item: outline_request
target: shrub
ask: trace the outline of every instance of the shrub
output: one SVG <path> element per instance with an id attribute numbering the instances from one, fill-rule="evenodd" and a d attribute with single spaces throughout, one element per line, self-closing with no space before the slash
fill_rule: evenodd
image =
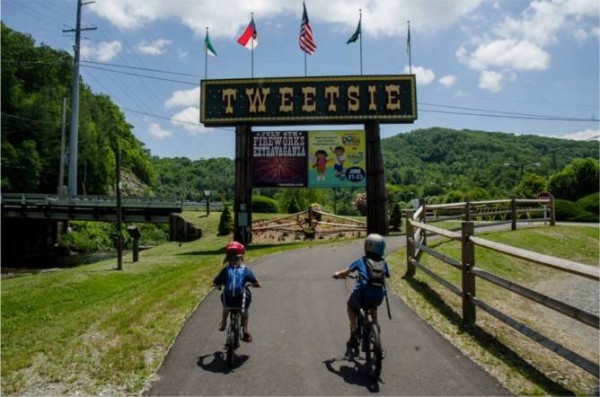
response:
<path id="1" fill-rule="evenodd" d="M 569 221 L 573 219 L 578 213 L 578 208 L 576 204 L 568 200 L 556 199 L 555 202 L 555 210 L 556 214 L 555 216 L 557 221 Z"/>
<path id="2" fill-rule="evenodd" d="M 555 202 L 556 220 L 559 221 L 588 222 L 599 222 L 599 214 L 589 211 L 583 206 L 578 202 L 576 203 L 565 200 L 556 199 Z"/>
<path id="3" fill-rule="evenodd" d="M 600 214 L 600 193 L 593 193 L 582 198 L 577 201 L 579 207 L 588 212 L 595 214 Z"/>
<path id="4" fill-rule="evenodd" d="M 277 201 L 268 197 L 259 195 L 252 196 L 252 208 L 253 212 L 258 213 L 278 213 L 278 206 Z"/>

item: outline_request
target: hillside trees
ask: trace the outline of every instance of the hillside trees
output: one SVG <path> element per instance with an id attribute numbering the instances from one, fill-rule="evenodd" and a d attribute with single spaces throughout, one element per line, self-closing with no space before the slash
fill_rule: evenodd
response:
<path id="1" fill-rule="evenodd" d="M 32 37 L 14 31 L 1 23 L 2 78 L 2 114 L 1 133 L 2 167 L 2 188 L 4 192 L 37 193 L 55 193 L 59 182 L 62 106 L 63 98 L 69 98 L 72 84 L 72 57 L 64 51 L 58 51 L 44 45 L 36 46 Z M 115 186 L 115 151 L 118 147 L 121 152 L 123 169 L 130 171 L 144 183 L 150 185 L 154 183 L 155 173 L 148 159 L 149 155 L 140 141 L 136 139 L 122 112 L 107 96 L 94 94 L 82 81 L 80 85 L 79 129 L 78 194 L 108 194 Z M 66 132 L 71 129 L 67 124 Z"/>

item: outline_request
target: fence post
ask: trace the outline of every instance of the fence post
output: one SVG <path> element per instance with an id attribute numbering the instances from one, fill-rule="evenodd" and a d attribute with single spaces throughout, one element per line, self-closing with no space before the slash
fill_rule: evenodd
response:
<path id="1" fill-rule="evenodd" d="M 420 215 L 420 222 L 425 223 L 426 223 L 426 215 L 427 209 L 425 204 L 423 204 L 422 207 L 422 211 Z M 427 231 L 423 229 L 421 229 L 422 237 L 422 244 L 426 246 L 427 244 Z"/>
<path id="2" fill-rule="evenodd" d="M 468 197 L 467 196 L 465 207 L 465 221 L 470 222 L 471 220 L 470 205 L 470 201 Z"/>
<path id="3" fill-rule="evenodd" d="M 406 217 L 406 255 L 407 269 L 405 275 L 406 278 L 410 278 L 415 274 L 416 270 L 415 266 L 411 262 L 412 259 L 414 259 L 414 244 L 413 246 L 414 238 L 414 228 L 410 222 L 413 218 L 413 214 L 414 214 L 412 210 L 407 210 L 405 215 Z"/>
<path id="4" fill-rule="evenodd" d="M 517 216 L 516 201 L 514 197 L 512 197 L 511 200 L 511 219 L 512 217 L 511 230 L 513 231 L 517 229 Z"/>
<path id="5" fill-rule="evenodd" d="M 475 279 L 475 275 L 470 271 L 475 265 L 475 256 L 474 245 L 470 240 L 470 236 L 472 236 L 474 231 L 474 226 L 473 222 L 468 222 L 464 221 L 461 225 L 462 236 L 461 240 L 462 246 L 462 312 L 463 322 L 470 325 L 476 323 L 476 308 L 471 298 L 476 296 Z"/>
<path id="6" fill-rule="evenodd" d="M 550 226 L 555 226 L 556 222 L 555 204 L 555 200 L 553 195 L 550 195 L 549 212 L 550 210 Z"/>

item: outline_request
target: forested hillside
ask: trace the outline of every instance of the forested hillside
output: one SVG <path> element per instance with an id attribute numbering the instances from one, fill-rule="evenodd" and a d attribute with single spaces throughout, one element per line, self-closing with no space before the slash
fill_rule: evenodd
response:
<path id="1" fill-rule="evenodd" d="M 535 196 L 540 190 L 549 190 L 558 197 L 574 201 L 588 194 L 598 192 L 598 143 L 490 132 L 429 128 L 401 134 L 382 140 L 385 171 L 391 203 L 419 198 L 431 202 L 458 201 L 468 196 L 471 200 Z M 55 193 L 58 184 L 61 130 L 61 106 L 63 97 L 70 98 L 73 58 L 66 52 L 54 50 L 44 45 L 36 46 L 31 37 L 14 31 L 2 24 L 2 97 L 1 110 L 2 192 Z M 176 197 L 188 200 L 203 200 L 205 190 L 210 190 L 215 200 L 232 201 L 234 189 L 234 160 L 226 158 L 192 160 L 185 158 L 160 158 L 152 155 L 134 135 L 122 112 L 108 96 L 94 94 L 82 80 L 80 91 L 79 164 L 80 194 L 113 194 L 115 183 L 115 152 L 120 147 L 123 169 L 140 181 L 143 187 L 130 194 L 140 194 Z M 318 201 L 327 209 L 343 213 L 355 213 L 354 198 L 361 189 L 254 189 L 253 193 L 275 199 L 283 212 L 293 203 L 303 207 Z"/>
<path id="2" fill-rule="evenodd" d="M 56 193 L 59 182 L 62 101 L 64 97 L 70 98 L 71 92 L 73 58 L 68 53 L 55 50 L 44 45 L 37 46 L 31 37 L 14 31 L 1 24 L 1 56 L 2 60 L 1 79 L 2 88 L 1 121 L 2 192 Z M 114 190 L 115 180 L 116 148 L 120 147 L 123 167 L 148 186 L 155 182 L 154 170 L 149 160 L 149 155 L 142 142 L 136 139 L 122 112 L 107 96 L 95 94 L 81 81 L 80 90 L 79 137 L 79 150 L 78 173 L 81 177 L 78 192 L 82 194 L 106 194 Z M 67 137 L 71 126 L 67 125 Z M 71 114 L 69 104 L 67 114 Z"/>

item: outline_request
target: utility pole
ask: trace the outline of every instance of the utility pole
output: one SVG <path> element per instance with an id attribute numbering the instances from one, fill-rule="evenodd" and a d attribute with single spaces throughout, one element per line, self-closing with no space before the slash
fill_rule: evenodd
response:
<path id="1" fill-rule="evenodd" d="M 80 76 L 79 72 L 81 31 L 92 30 L 96 30 L 96 27 L 85 28 L 81 29 L 81 6 L 93 3 L 93 2 L 82 3 L 82 0 L 77 0 L 77 16 L 75 29 L 63 30 L 64 33 L 69 32 L 75 32 L 74 60 L 71 107 L 71 117 L 69 147 L 69 171 L 68 180 L 69 196 L 77 196 L 77 173 L 78 151 L 78 126 L 79 104 L 79 80 Z"/>
<path id="2" fill-rule="evenodd" d="M 121 159 L 120 146 L 117 141 L 116 146 L 116 177 L 117 181 L 116 186 L 116 204 L 117 232 L 116 230 L 117 236 L 116 244 L 117 246 L 117 270 L 123 270 L 122 261 L 123 244 L 122 227 L 122 213 L 121 190 L 122 186 L 121 181 Z"/>
<path id="3" fill-rule="evenodd" d="M 63 98 L 62 107 L 61 132 L 61 143 L 60 162 L 59 177 L 57 193 L 61 196 L 65 195 L 64 188 L 63 190 L 64 184 L 64 178 L 65 156 L 65 143 L 66 113 L 66 109 L 67 101 L 66 97 Z"/>

